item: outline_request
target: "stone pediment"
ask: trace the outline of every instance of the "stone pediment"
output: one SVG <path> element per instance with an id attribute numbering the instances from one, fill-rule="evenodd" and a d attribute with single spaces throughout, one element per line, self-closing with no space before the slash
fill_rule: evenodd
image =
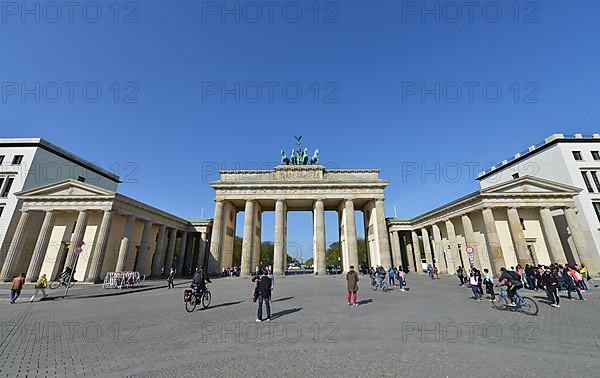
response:
<path id="1" fill-rule="evenodd" d="M 552 181 L 529 176 L 525 176 L 518 179 L 502 183 L 488 188 L 481 191 L 481 194 L 564 194 L 576 195 L 581 189 L 575 187 Z"/>
<path id="2" fill-rule="evenodd" d="M 67 180 L 59 182 L 17 193 L 16 196 L 20 198 L 41 197 L 96 197 L 94 196 L 103 197 L 113 197 L 115 192 L 89 184 L 74 180 Z"/>

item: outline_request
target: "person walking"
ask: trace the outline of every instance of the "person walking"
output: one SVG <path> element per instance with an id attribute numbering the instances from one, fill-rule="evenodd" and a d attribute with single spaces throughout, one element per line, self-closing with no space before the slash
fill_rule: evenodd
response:
<path id="1" fill-rule="evenodd" d="M 262 316 L 263 306 L 263 301 L 266 308 L 266 321 L 271 321 L 271 284 L 272 286 L 271 279 L 267 276 L 265 271 L 260 271 L 260 276 L 257 287 L 258 291 L 258 304 L 257 317 L 256 322 L 262 322 L 263 320 Z"/>
<path id="2" fill-rule="evenodd" d="M 26 273 L 22 273 L 18 276 L 14 277 L 11 283 L 10 292 L 10 304 L 14 304 L 20 295 L 25 282 Z"/>
<path id="3" fill-rule="evenodd" d="M 489 269 L 485 268 L 484 271 L 484 281 L 486 288 L 486 293 L 490 295 L 490 301 L 493 301 L 495 298 L 494 288 L 493 275 L 489 270 Z"/>
<path id="4" fill-rule="evenodd" d="M 469 281 L 473 294 L 473 299 L 477 301 L 481 301 L 481 295 L 479 289 L 478 283 L 478 279 L 475 272 L 471 270 Z"/>
<path id="5" fill-rule="evenodd" d="M 358 306 L 357 301 L 358 284 L 359 278 L 354 269 L 354 266 L 350 266 L 349 270 L 346 276 L 347 284 L 347 303 L 350 307 L 352 305 L 356 307 Z"/>
<path id="6" fill-rule="evenodd" d="M 48 284 L 46 276 L 46 274 L 42 274 L 38 279 L 36 282 L 34 294 L 31 298 L 29 302 L 33 302 L 37 296 L 39 292 L 41 292 L 43 297 L 41 298 L 43 299 L 47 297 L 45 290 L 47 288 Z"/>
<path id="7" fill-rule="evenodd" d="M 436 265 L 436 267 L 434 267 L 434 274 L 436 279 L 439 279 L 439 269 Z"/>
<path id="8" fill-rule="evenodd" d="M 395 272 L 392 266 L 388 270 L 388 278 L 390 287 L 394 287 L 395 285 Z"/>
<path id="9" fill-rule="evenodd" d="M 460 265 L 457 269 L 457 276 L 460 282 L 460 286 L 464 286 L 465 280 L 465 276 L 463 268 Z"/>
<path id="10" fill-rule="evenodd" d="M 579 287 L 578 278 L 579 273 L 575 271 L 572 267 L 566 266 L 565 268 L 565 272 L 563 275 L 567 288 L 568 299 L 574 300 L 571 295 L 571 291 L 576 291 L 580 300 L 585 300 L 582 295 L 581 291 Z"/>
<path id="11" fill-rule="evenodd" d="M 399 267 L 398 273 L 398 277 L 399 285 L 401 291 L 406 291 L 405 287 L 406 285 L 405 274 L 403 269 L 401 268 L 403 267 Z"/>
<path id="12" fill-rule="evenodd" d="M 174 288 L 174 279 L 176 274 L 176 270 L 175 267 L 171 267 L 170 272 L 167 279 L 168 283 L 168 289 Z"/>
<path id="13" fill-rule="evenodd" d="M 552 302 L 551 305 L 552 307 L 559 308 L 560 306 L 560 300 L 558 294 L 558 283 L 550 268 L 551 267 L 546 267 L 544 272 L 542 276 L 542 280 L 547 293 L 548 299 Z"/>

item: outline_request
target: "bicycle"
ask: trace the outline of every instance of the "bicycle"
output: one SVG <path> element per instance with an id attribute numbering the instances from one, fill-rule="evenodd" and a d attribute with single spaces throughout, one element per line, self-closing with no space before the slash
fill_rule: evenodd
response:
<path id="1" fill-rule="evenodd" d="M 184 292 L 184 299 L 186 310 L 189 313 L 193 312 L 197 305 L 201 304 L 205 310 L 210 305 L 211 299 L 211 294 L 207 287 L 204 290 L 199 293 L 192 289 L 186 289 Z"/>
<path id="2" fill-rule="evenodd" d="M 371 286 L 374 291 L 375 291 L 379 288 L 381 288 L 383 292 L 387 292 L 388 290 L 388 286 L 386 282 L 385 283 L 385 278 L 381 281 L 382 283 L 380 284 L 376 278 L 372 278 L 371 282 Z"/>
<path id="3" fill-rule="evenodd" d="M 49 287 L 51 289 L 56 289 L 62 286 L 71 288 L 75 285 L 75 281 L 71 280 L 67 285 L 67 281 L 63 278 L 60 277 L 50 282 Z"/>
<path id="4" fill-rule="evenodd" d="M 502 310 L 506 310 L 522 312 L 531 316 L 535 316 L 539 313 L 539 308 L 536 302 L 532 299 L 525 296 L 521 296 L 516 290 L 514 297 L 515 305 L 510 305 L 506 288 L 502 286 L 498 295 L 496 295 L 492 302 L 493 306 L 497 309 Z"/>

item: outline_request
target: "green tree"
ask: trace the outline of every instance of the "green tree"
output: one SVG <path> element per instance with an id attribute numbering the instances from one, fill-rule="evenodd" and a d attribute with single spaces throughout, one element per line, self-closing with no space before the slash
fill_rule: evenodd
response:
<path id="1" fill-rule="evenodd" d="M 309 266 L 314 264 L 314 259 L 312 258 L 307 259 L 304 263 L 304 264 Z"/>
<path id="2" fill-rule="evenodd" d="M 338 242 L 331 243 L 326 251 L 326 264 L 329 266 L 336 266 L 341 265 L 340 243 Z M 367 264 L 367 250 L 366 241 L 362 238 L 357 240 L 358 258 L 359 264 Z"/>

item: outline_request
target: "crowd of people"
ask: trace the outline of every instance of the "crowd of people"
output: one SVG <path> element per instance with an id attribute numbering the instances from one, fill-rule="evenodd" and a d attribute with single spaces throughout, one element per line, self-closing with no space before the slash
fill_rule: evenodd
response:
<path id="1" fill-rule="evenodd" d="M 600 286 L 595 283 L 584 264 L 580 266 L 574 265 L 553 263 L 549 265 L 538 264 L 537 266 L 526 264 L 524 268 L 520 265 L 508 268 L 501 268 L 497 284 L 507 286 L 507 292 L 510 304 L 514 306 L 514 296 L 517 290 L 524 288 L 534 291 L 544 290 L 550 303 L 555 308 L 560 307 L 559 292 L 566 292 L 568 299 L 575 300 L 571 293 L 576 292 L 579 300 L 585 300 L 582 294 L 591 288 Z M 461 286 L 468 284 L 473 293 L 472 298 L 477 301 L 483 301 L 483 285 L 485 285 L 486 292 L 490 297 L 490 301 L 495 299 L 494 287 L 496 286 L 493 275 L 488 268 L 483 273 L 475 267 L 471 267 L 468 273 L 460 266 L 455 270 Z"/>

